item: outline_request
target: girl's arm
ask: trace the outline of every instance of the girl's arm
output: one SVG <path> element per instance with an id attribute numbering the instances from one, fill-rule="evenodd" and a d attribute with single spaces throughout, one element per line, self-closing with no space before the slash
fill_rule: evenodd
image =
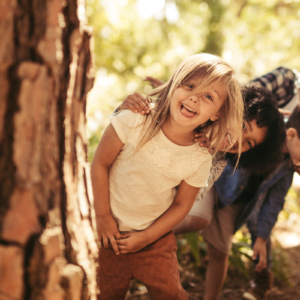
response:
<path id="1" fill-rule="evenodd" d="M 116 254 L 120 254 L 115 240 L 121 238 L 117 225 L 111 213 L 109 195 L 109 169 L 115 159 L 124 145 L 119 138 L 112 125 L 110 124 L 104 132 L 94 155 L 91 167 L 91 175 L 94 198 L 94 203 L 96 218 L 98 237 L 106 249 L 110 242 Z"/>
<path id="2" fill-rule="evenodd" d="M 119 248 L 121 254 L 130 253 L 136 252 L 159 239 L 161 237 L 170 231 L 187 215 L 191 208 L 195 200 L 200 188 L 193 187 L 189 185 L 183 180 L 180 185 L 174 200 L 172 204 L 165 213 L 156 220 L 153 224 L 143 231 L 130 233 L 122 235 L 123 239 L 117 241 Z"/>

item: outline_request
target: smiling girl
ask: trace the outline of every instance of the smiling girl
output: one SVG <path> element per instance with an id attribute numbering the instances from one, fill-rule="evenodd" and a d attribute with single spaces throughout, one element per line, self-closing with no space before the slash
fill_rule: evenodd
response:
<path id="1" fill-rule="evenodd" d="M 240 150 L 243 118 L 243 103 L 239 82 L 235 79 L 233 68 L 220 58 L 209 54 L 198 54 L 190 57 L 179 66 L 169 81 L 151 92 L 148 96 L 154 98 L 155 107 L 148 116 L 137 114 L 127 110 L 113 116 L 99 143 L 92 162 L 91 170 L 98 235 L 102 245 L 99 258 L 99 280 L 100 294 L 98 299 L 124 299 L 131 279 L 135 278 L 145 284 L 152 299 L 188 299 L 180 283 L 176 253 L 176 240 L 171 230 L 187 215 L 201 187 L 205 187 L 211 165 L 211 153 L 193 142 L 194 130 L 209 130 L 214 151 L 218 151 L 228 133 L 228 128 L 231 128 L 228 149 L 236 144 Z M 175 186 L 179 186 L 176 193 Z"/>

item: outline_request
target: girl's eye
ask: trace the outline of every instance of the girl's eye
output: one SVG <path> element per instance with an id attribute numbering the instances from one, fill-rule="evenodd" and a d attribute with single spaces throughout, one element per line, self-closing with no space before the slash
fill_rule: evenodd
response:
<path id="1" fill-rule="evenodd" d="M 194 85 L 190 83 L 187 83 L 185 84 L 188 88 L 193 89 L 194 87 Z"/>
<path id="2" fill-rule="evenodd" d="M 213 98 L 208 94 L 206 94 L 205 97 L 211 101 L 213 101 Z"/>

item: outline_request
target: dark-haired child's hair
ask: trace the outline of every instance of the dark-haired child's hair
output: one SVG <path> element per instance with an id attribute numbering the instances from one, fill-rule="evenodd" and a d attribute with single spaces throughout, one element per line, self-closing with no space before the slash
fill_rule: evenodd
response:
<path id="1" fill-rule="evenodd" d="M 299 139 L 300 137 L 300 104 L 298 104 L 294 109 L 289 118 L 286 124 L 286 129 L 291 128 L 292 128 L 296 129 Z"/>
<path id="2" fill-rule="evenodd" d="M 243 94 L 245 105 L 244 120 L 248 122 L 256 120 L 258 128 L 267 127 L 267 134 L 265 139 L 262 143 L 243 153 L 241 155 L 238 166 L 249 171 L 249 172 L 261 175 L 268 175 L 274 171 L 283 158 L 282 149 L 285 139 L 285 128 L 283 118 L 278 109 L 276 100 L 272 93 L 266 89 L 248 85 L 243 87 Z M 235 155 L 228 153 L 227 152 L 226 157 L 231 165 L 234 165 L 236 160 Z"/>

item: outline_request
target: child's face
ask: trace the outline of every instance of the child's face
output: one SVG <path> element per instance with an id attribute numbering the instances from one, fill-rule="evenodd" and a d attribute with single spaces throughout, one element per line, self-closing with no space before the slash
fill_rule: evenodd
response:
<path id="1" fill-rule="evenodd" d="M 227 96 L 227 92 L 222 83 L 221 82 L 217 82 L 205 91 L 193 94 L 201 81 L 200 77 L 196 79 L 193 79 L 181 86 L 177 88 L 174 92 L 170 102 L 170 116 L 178 125 L 194 130 L 195 128 L 209 120 L 215 121 L 219 117 L 218 113 Z"/>
<path id="2" fill-rule="evenodd" d="M 300 139 L 295 128 L 288 128 L 286 131 L 286 143 L 289 153 L 294 169 L 299 175 L 300 173 Z"/>
<path id="3" fill-rule="evenodd" d="M 256 120 L 253 120 L 249 122 L 244 122 L 243 134 L 242 139 L 242 147 L 241 152 L 245 152 L 260 144 L 265 140 L 267 133 L 267 128 L 265 127 L 258 127 L 257 122 Z M 237 143 L 227 152 L 232 153 L 238 153 L 238 147 Z M 224 145 L 224 149 L 226 145 Z"/>

